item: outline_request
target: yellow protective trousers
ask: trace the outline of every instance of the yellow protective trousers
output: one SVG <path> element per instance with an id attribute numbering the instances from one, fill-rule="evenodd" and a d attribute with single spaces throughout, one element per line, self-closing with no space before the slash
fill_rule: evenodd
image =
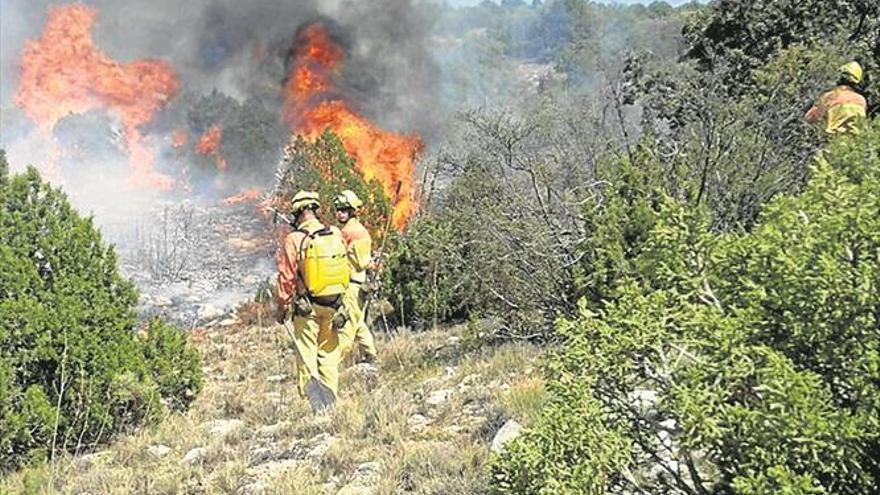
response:
<path id="1" fill-rule="evenodd" d="M 300 316 L 296 315 L 284 325 L 293 325 L 293 333 L 296 350 L 296 367 L 298 379 L 298 390 L 301 397 L 307 398 L 306 387 L 310 379 L 314 378 L 330 389 L 334 395 L 338 395 L 338 386 L 340 355 L 337 332 L 333 327 L 333 319 L 337 311 L 331 307 L 324 306 L 312 303 L 312 312 L 306 316 Z"/>
<path id="2" fill-rule="evenodd" d="M 365 313 L 361 296 L 361 284 L 351 283 L 343 296 L 343 305 L 348 317 L 345 325 L 339 333 L 339 344 L 342 360 L 354 349 L 352 345 L 356 344 L 363 350 L 365 357 L 374 361 L 378 358 L 373 336 L 365 321 Z"/>

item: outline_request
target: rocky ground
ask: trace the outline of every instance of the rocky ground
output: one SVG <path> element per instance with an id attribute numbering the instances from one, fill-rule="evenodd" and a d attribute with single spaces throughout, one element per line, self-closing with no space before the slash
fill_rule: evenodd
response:
<path id="1" fill-rule="evenodd" d="M 52 464 L 18 473 L 0 485 L 0 493 L 93 494 L 196 494 L 219 493 L 248 494 L 459 494 L 479 492 L 485 481 L 485 464 L 492 450 L 498 450 L 534 420 L 545 398 L 540 371 L 535 368 L 541 351 L 527 344 L 510 343 L 497 347 L 471 346 L 466 328 L 441 329 L 419 334 L 405 332 L 379 337 L 381 367 L 348 364 L 341 378 L 341 398 L 335 410 L 314 416 L 296 393 L 288 338 L 280 326 L 248 326 L 237 324 L 198 331 L 192 335 L 205 358 L 206 387 L 188 413 L 171 415 L 158 426 L 120 438 L 102 451 L 59 459 Z"/>

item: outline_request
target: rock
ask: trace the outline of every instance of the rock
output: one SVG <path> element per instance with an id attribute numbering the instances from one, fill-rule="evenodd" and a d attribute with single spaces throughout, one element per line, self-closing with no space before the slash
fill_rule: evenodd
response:
<path id="1" fill-rule="evenodd" d="M 281 459 L 268 462 L 249 468 L 246 472 L 247 477 L 256 481 L 250 484 L 255 485 L 262 483 L 264 490 L 266 487 L 266 480 L 270 480 L 277 477 L 287 471 L 297 468 L 303 461 L 295 459 Z M 261 488 L 258 486 L 252 486 L 252 489 Z M 249 493 L 263 493 L 258 491 L 248 492 Z"/>
<path id="2" fill-rule="evenodd" d="M 86 470 L 91 468 L 104 458 L 109 458 L 113 454 L 109 451 L 103 451 L 99 452 L 83 455 L 76 459 L 76 463 L 77 467 L 82 470 Z"/>
<path id="3" fill-rule="evenodd" d="M 426 404 L 430 406 L 439 406 L 449 401 L 453 394 L 453 391 L 449 389 L 441 389 L 431 393 L 426 400 Z"/>
<path id="4" fill-rule="evenodd" d="M 381 464 L 377 462 L 368 462 L 359 465 L 354 473 L 350 482 L 336 493 L 339 495 L 370 495 L 376 492 L 373 486 L 380 481 L 382 472 Z"/>
<path id="5" fill-rule="evenodd" d="M 206 459 L 207 455 L 207 449 L 203 447 L 197 447 L 199 448 L 194 448 L 187 452 L 180 462 L 181 465 L 189 466 L 202 463 Z"/>
<path id="6" fill-rule="evenodd" d="M 354 484 L 369 485 L 378 482 L 381 477 L 382 469 L 380 462 L 368 462 L 361 464 L 357 467 L 351 483 Z"/>
<path id="7" fill-rule="evenodd" d="M 249 455 L 249 466 L 255 466 L 264 463 L 270 460 L 275 456 L 274 452 L 270 449 L 265 447 L 259 447 L 251 451 Z"/>
<path id="8" fill-rule="evenodd" d="M 375 492 L 374 488 L 370 487 L 366 487 L 354 485 L 347 485 L 335 493 L 338 495 L 373 495 Z"/>
<path id="9" fill-rule="evenodd" d="M 171 298 L 166 296 L 157 296 L 152 299 L 152 305 L 160 307 L 172 306 L 173 302 Z"/>
<path id="10" fill-rule="evenodd" d="M 221 309 L 216 307 L 209 303 L 208 303 L 201 306 L 197 312 L 197 316 L 199 320 L 204 321 L 212 320 L 220 317 L 224 315 L 224 311 Z"/>
<path id="11" fill-rule="evenodd" d="M 225 439 L 246 429 L 244 421 L 236 419 L 221 419 L 206 423 L 205 426 L 209 434 L 213 437 L 221 439 Z"/>
<path id="12" fill-rule="evenodd" d="M 655 391 L 646 389 L 636 389 L 628 395 L 629 402 L 643 415 L 650 417 L 654 416 L 656 413 L 656 406 L 659 400 L 658 394 Z"/>
<path id="13" fill-rule="evenodd" d="M 147 453 L 151 456 L 155 458 L 160 459 L 166 456 L 170 453 L 172 449 L 164 445 L 152 445 L 147 448 Z"/>
<path id="14" fill-rule="evenodd" d="M 266 378 L 266 381 L 270 383 L 278 383 L 286 381 L 288 377 L 288 375 L 284 374 L 280 374 L 276 375 L 272 375 Z"/>
<path id="15" fill-rule="evenodd" d="M 241 495 L 262 495 L 268 491 L 268 486 L 265 481 L 259 480 L 248 484 L 241 487 L 238 492 Z"/>
<path id="16" fill-rule="evenodd" d="M 235 325 L 238 321 L 236 318 L 232 317 L 233 318 L 228 318 L 224 319 L 219 322 L 219 326 L 223 327 L 227 327 Z"/>
<path id="17" fill-rule="evenodd" d="M 410 428 L 415 432 L 424 431 L 431 422 L 431 420 L 424 416 L 420 414 L 414 414 L 407 419 L 407 422 Z"/>
<path id="18" fill-rule="evenodd" d="M 311 441 L 314 445 L 306 455 L 306 458 L 315 461 L 320 461 L 334 444 L 338 441 L 337 438 L 325 433 L 323 433 L 313 438 Z"/>
<path id="19" fill-rule="evenodd" d="M 505 445 L 521 435 L 523 429 L 521 425 L 514 420 L 508 420 L 495 435 L 491 444 L 491 452 L 498 453 L 504 450 Z"/>

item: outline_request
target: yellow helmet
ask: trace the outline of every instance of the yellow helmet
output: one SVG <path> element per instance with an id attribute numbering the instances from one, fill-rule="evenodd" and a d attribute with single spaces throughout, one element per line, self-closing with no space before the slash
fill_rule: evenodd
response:
<path id="1" fill-rule="evenodd" d="M 334 199 L 334 207 L 337 209 L 342 209 L 349 208 L 356 211 L 364 204 L 352 190 L 344 190 Z"/>
<path id="2" fill-rule="evenodd" d="M 294 215 L 299 215 L 304 209 L 308 208 L 317 209 L 320 205 L 320 198 L 317 192 L 301 190 L 294 195 L 291 205 L 291 213 Z"/>
<path id="3" fill-rule="evenodd" d="M 855 85 L 862 83 L 864 76 L 864 72 L 862 66 L 858 62 L 852 61 L 840 67 L 839 71 L 841 78 Z"/>

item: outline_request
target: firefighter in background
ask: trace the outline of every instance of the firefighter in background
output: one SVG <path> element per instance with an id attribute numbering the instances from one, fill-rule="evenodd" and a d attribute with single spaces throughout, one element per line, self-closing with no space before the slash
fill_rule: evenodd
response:
<path id="1" fill-rule="evenodd" d="M 825 131 L 830 135 L 858 132 L 858 123 L 866 118 L 868 105 L 864 96 L 860 93 L 860 89 L 864 82 L 865 72 L 858 62 L 851 62 L 842 66 L 839 70 L 840 79 L 837 86 L 821 96 L 818 101 L 807 113 L 805 117 L 808 122 L 815 123 L 824 120 Z"/>
<path id="2" fill-rule="evenodd" d="M 299 394 L 308 399 L 313 411 L 318 412 L 336 403 L 340 357 L 337 332 L 344 324 L 344 313 L 341 309 L 343 296 L 348 288 L 350 279 L 344 239 L 338 228 L 325 226 L 318 218 L 319 196 L 316 192 L 300 191 L 294 197 L 291 204 L 292 226 L 296 229 L 286 236 L 277 254 L 278 274 L 278 299 L 280 320 L 291 334 L 296 348 L 296 360 Z"/>
<path id="3" fill-rule="evenodd" d="M 367 281 L 367 270 L 371 268 L 372 240 L 368 231 L 358 219 L 356 214 L 363 203 L 352 190 L 345 190 L 336 197 L 334 201 L 336 219 L 342 227 L 342 234 L 346 244 L 350 275 L 350 285 L 343 298 L 344 307 L 347 314 L 347 321 L 339 335 L 339 344 L 343 358 L 352 351 L 355 344 L 362 350 L 365 362 L 376 363 L 378 358 L 373 336 L 365 322 L 365 285 Z"/>

